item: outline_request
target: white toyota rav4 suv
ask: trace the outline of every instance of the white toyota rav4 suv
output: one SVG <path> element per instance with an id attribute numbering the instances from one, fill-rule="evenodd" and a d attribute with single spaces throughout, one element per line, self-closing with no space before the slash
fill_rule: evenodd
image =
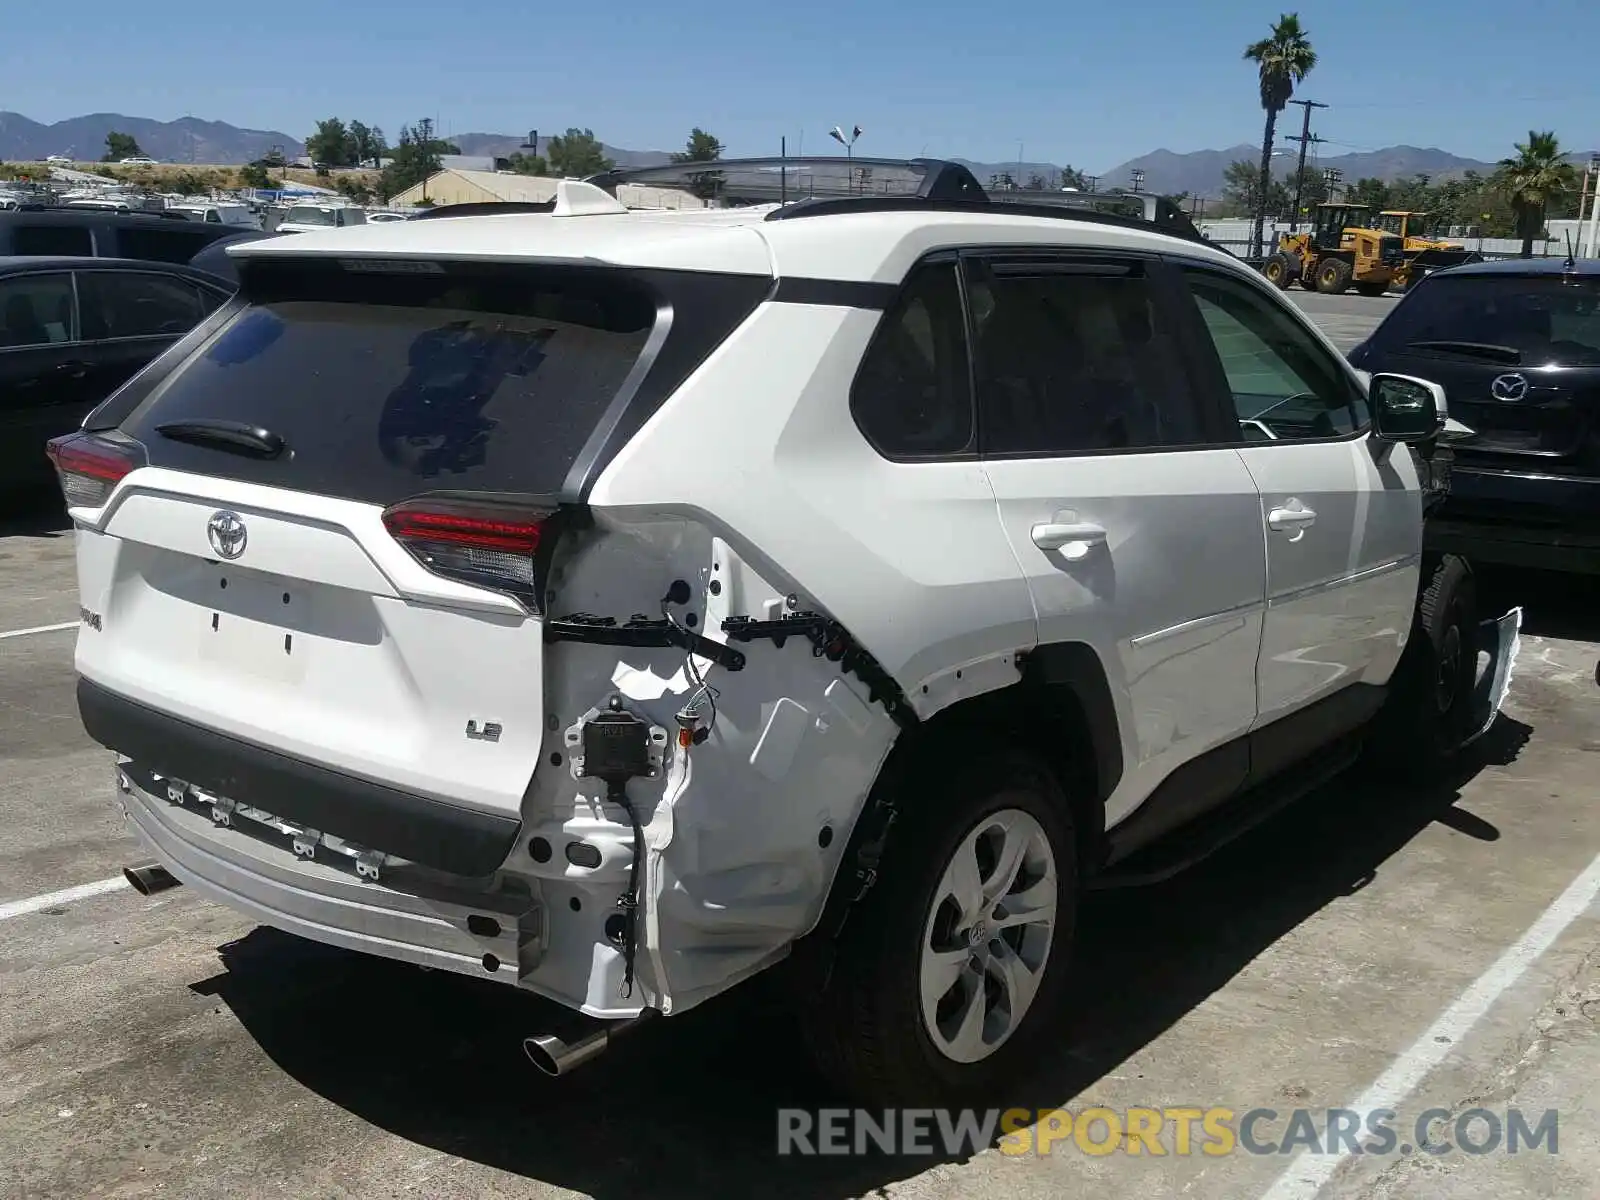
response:
<path id="1" fill-rule="evenodd" d="M 858 1096 L 926 1102 L 1015 1070 L 1049 1031 L 1068 966 L 1083 888 L 1165 875 L 1350 763 L 1373 732 L 1424 764 L 1454 752 L 1493 714 L 1510 656 L 1478 669 L 1498 625 L 1478 622 L 1466 566 L 1421 557 L 1425 486 L 1444 415 L 1438 387 L 1392 375 L 1363 380 L 1277 292 L 1227 254 L 1123 217 L 991 203 L 964 168 L 919 161 L 917 193 L 694 212 L 629 212 L 593 183 L 564 183 L 553 212 L 394 223 L 237 244 L 241 293 L 51 447 L 76 531 L 82 622 L 76 650 L 80 712 L 90 736 L 115 752 L 119 802 L 158 861 L 131 873 L 144 890 L 178 881 L 276 927 L 338 946 L 500 981 L 601 1019 L 583 1038 L 530 1037 L 527 1052 L 557 1074 L 643 1015 L 679 1014 L 780 962 L 793 972 L 820 1064 Z"/>

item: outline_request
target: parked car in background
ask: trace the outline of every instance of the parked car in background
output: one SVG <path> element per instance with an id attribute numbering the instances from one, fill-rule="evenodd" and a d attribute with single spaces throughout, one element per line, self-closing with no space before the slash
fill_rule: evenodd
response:
<path id="1" fill-rule="evenodd" d="M 392 212 L 381 211 L 368 213 L 366 218 L 369 223 L 382 223 L 402 221 L 409 219 L 407 214 Z"/>
<path id="2" fill-rule="evenodd" d="M 73 431 L 100 401 L 230 298 L 231 288 L 221 280 L 186 266 L 103 258 L 0 257 L 0 490 L 47 482 L 52 476 L 44 445 L 50 438 Z"/>
<path id="3" fill-rule="evenodd" d="M 323 230 L 366 223 L 367 216 L 363 209 L 350 206 L 319 204 L 297 204 L 288 209 L 274 231 L 278 233 L 294 233 Z"/>
<path id="4" fill-rule="evenodd" d="M 177 214 L 186 220 L 215 225 L 219 224 L 237 228 L 260 230 L 260 221 L 247 206 L 241 203 L 220 202 L 170 203 L 165 211 Z"/>
<path id="5" fill-rule="evenodd" d="M 71 166 L 74 161 L 70 156 L 62 155 L 51 155 L 46 158 L 45 162 L 49 165 L 58 165 Z"/>
<path id="6" fill-rule="evenodd" d="M 1370 372 L 1397 372 L 1430 379 L 1445 387 L 1451 417 L 1473 430 L 1476 436 L 1453 444 L 1452 481 L 1448 499 L 1428 523 L 1428 546 L 1486 563 L 1600 574 L 1600 261 L 1516 260 L 1470 264 L 1435 272 L 1417 284 L 1350 358 L 1354 366 Z"/>
<path id="7" fill-rule="evenodd" d="M 120 160 L 122 165 L 146 166 L 159 165 L 156 159 L 144 156 L 130 156 Z"/>
<path id="8" fill-rule="evenodd" d="M 200 223 L 149 213 L 135 213 L 83 208 L 54 209 L 26 209 L 0 213 L 0 256 L 89 256 L 138 259 L 185 264 L 211 242 L 241 233 L 236 226 Z"/>

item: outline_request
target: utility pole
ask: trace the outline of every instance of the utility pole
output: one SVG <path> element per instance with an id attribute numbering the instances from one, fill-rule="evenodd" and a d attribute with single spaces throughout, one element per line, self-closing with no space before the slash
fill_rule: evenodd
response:
<path id="1" fill-rule="evenodd" d="M 1303 175 L 1308 146 L 1323 139 L 1312 135 L 1310 131 L 1311 116 L 1313 108 L 1326 108 L 1327 104 L 1306 100 L 1295 100 L 1290 102 L 1302 106 L 1304 111 L 1302 135 L 1287 139 L 1299 142 L 1299 149 L 1293 206 L 1291 217 L 1291 232 L 1297 232 L 1302 195 Z"/>

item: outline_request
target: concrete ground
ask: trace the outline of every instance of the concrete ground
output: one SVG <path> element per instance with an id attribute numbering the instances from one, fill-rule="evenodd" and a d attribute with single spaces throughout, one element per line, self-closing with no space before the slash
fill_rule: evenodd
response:
<path id="1" fill-rule="evenodd" d="M 1088 1154 L 1068 1136 L 1046 1153 L 1007 1153 L 1015 1144 L 937 1157 L 777 1157 L 778 1108 L 831 1103 L 799 1052 L 790 1022 L 762 982 L 637 1035 L 566 1081 L 545 1080 L 520 1058 L 519 1038 L 546 1028 L 550 1009 L 495 985 L 374 962 L 275 933 L 179 888 L 143 901 L 125 888 L 78 900 L 22 903 L 46 893 L 110 878 L 139 852 L 113 812 L 109 757 L 86 742 L 73 707 L 71 629 L 0 637 L 0 1006 L 0 1195 L 8 1197 L 601 1197 L 738 1195 L 1040 1198 L 1079 1194 L 1231 1200 L 1354 1197 L 1364 1200 L 1591 1195 L 1600 1189 L 1600 954 L 1597 950 L 1600 834 L 1591 790 L 1600 746 L 1600 691 L 1595 684 L 1600 584 L 1526 576 L 1485 578 L 1487 605 L 1526 604 L 1525 639 L 1506 713 L 1452 780 L 1421 790 L 1350 775 L 1310 797 L 1183 877 L 1149 889 L 1093 895 L 1082 915 L 1082 947 L 1057 1047 L 997 1103 L 998 1107 L 1274 1109 L 1253 1131 L 1258 1145 L 1284 1141 L 1296 1109 L 1393 1108 L 1397 1148 L 1389 1155 L 1181 1154 L 1170 1130 L 1162 1154 Z M 47 505 L 0 528 L 0 635 L 75 620 L 69 535 Z M 1413 1126 L 1430 1107 L 1452 1114 L 1434 1126 L 1454 1142 L 1459 1115 L 1483 1108 L 1504 1124 L 1519 1105 L 1529 1126 L 1558 1109 L 1558 1151 L 1416 1153 Z M 1351 341 L 1387 302 L 1292 295 Z"/>

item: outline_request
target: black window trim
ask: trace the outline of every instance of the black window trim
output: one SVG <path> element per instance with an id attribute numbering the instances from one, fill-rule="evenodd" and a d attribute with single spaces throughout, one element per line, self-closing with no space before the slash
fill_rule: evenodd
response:
<path id="1" fill-rule="evenodd" d="M 149 267 L 123 268 L 88 266 L 72 269 L 74 300 L 78 310 L 80 341 L 87 344 L 111 346 L 155 340 L 182 339 L 194 328 L 203 323 L 212 314 L 203 312 L 196 322 L 181 334 L 157 333 L 100 338 L 90 343 L 82 337 L 81 302 L 78 281 L 79 275 L 149 276 L 153 275 L 185 283 L 199 291 L 209 291 L 222 297 L 224 303 L 228 295 L 222 290 L 185 274 L 161 269 L 158 260 L 137 260 L 142 264 L 148 262 Z"/>
<path id="2" fill-rule="evenodd" d="M 961 248 L 948 247 L 926 252 L 910 265 L 891 296 L 882 296 L 879 319 L 852 373 L 847 398 L 851 419 L 867 446 L 880 458 L 889 462 L 908 465 L 979 461 L 981 438 L 973 365 L 971 314 L 964 271 L 961 266 Z M 924 267 L 948 265 L 954 272 L 962 318 L 961 351 L 965 360 L 970 432 L 964 449 L 921 454 L 907 454 L 885 450 L 869 432 L 858 412 L 857 389 L 863 370 L 882 340 L 888 336 L 892 319 L 897 316 L 915 277 Z"/>
<path id="3" fill-rule="evenodd" d="M 1032 261 L 1047 269 L 1091 274 L 1110 266 L 1121 266 L 1123 275 L 1135 264 L 1143 266 L 1158 314 L 1172 322 L 1181 356 L 1175 370 L 1187 379 L 1191 377 L 1187 360 L 1194 353 L 1193 334 L 1179 298 L 1184 282 L 1162 253 L 1115 247 L 996 245 L 963 248 L 961 252 L 964 307 L 966 311 L 969 372 L 971 376 L 981 460 L 998 462 L 1113 457 L 1197 452 L 1229 448 L 1227 428 L 1212 389 L 1196 385 L 1190 391 L 1204 440 L 1191 443 L 1131 447 L 996 453 L 987 449 L 982 426 L 982 405 L 977 402 L 977 361 L 970 306 L 966 301 L 968 262 L 1000 259 L 1015 262 Z M 1230 401 L 1225 417 L 1238 427 Z"/>
<path id="4" fill-rule="evenodd" d="M 1167 260 L 1182 298 L 1181 319 L 1190 326 L 1195 340 L 1194 361 L 1201 368 L 1195 385 L 1211 392 L 1226 418 L 1222 445 L 1232 448 L 1334 444 L 1365 440 L 1373 433 L 1370 406 L 1344 358 L 1327 350 L 1313 325 L 1297 308 L 1283 300 L 1271 286 L 1201 259 L 1169 254 Z M 1265 304 L 1275 304 L 1288 311 L 1292 319 L 1299 322 L 1313 354 L 1331 365 L 1333 375 L 1345 382 L 1350 393 L 1352 413 L 1358 400 L 1367 405 L 1367 421 L 1351 432 L 1325 437 L 1300 437 L 1251 440 L 1243 436 L 1226 371 L 1185 277 L 1189 271 L 1233 282 L 1245 288 L 1256 290 Z"/>
<path id="5" fill-rule="evenodd" d="M 67 275 L 72 297 L 72 327 L 68 329 L 69 336 L 67 340 L 59 343 L 47 343 L 25 346 L 0 346 L 0 354 L 20 353 L 74 346 L 85 345 L 82 333 L 81 305 L 77 290 L 74 270 L 57 267 L 40 267 L 9 272 L 0 277 L 0 286 L 15 279 L 51 275 Z M 76 338 L 69 335 L 76 332 Z"/>

